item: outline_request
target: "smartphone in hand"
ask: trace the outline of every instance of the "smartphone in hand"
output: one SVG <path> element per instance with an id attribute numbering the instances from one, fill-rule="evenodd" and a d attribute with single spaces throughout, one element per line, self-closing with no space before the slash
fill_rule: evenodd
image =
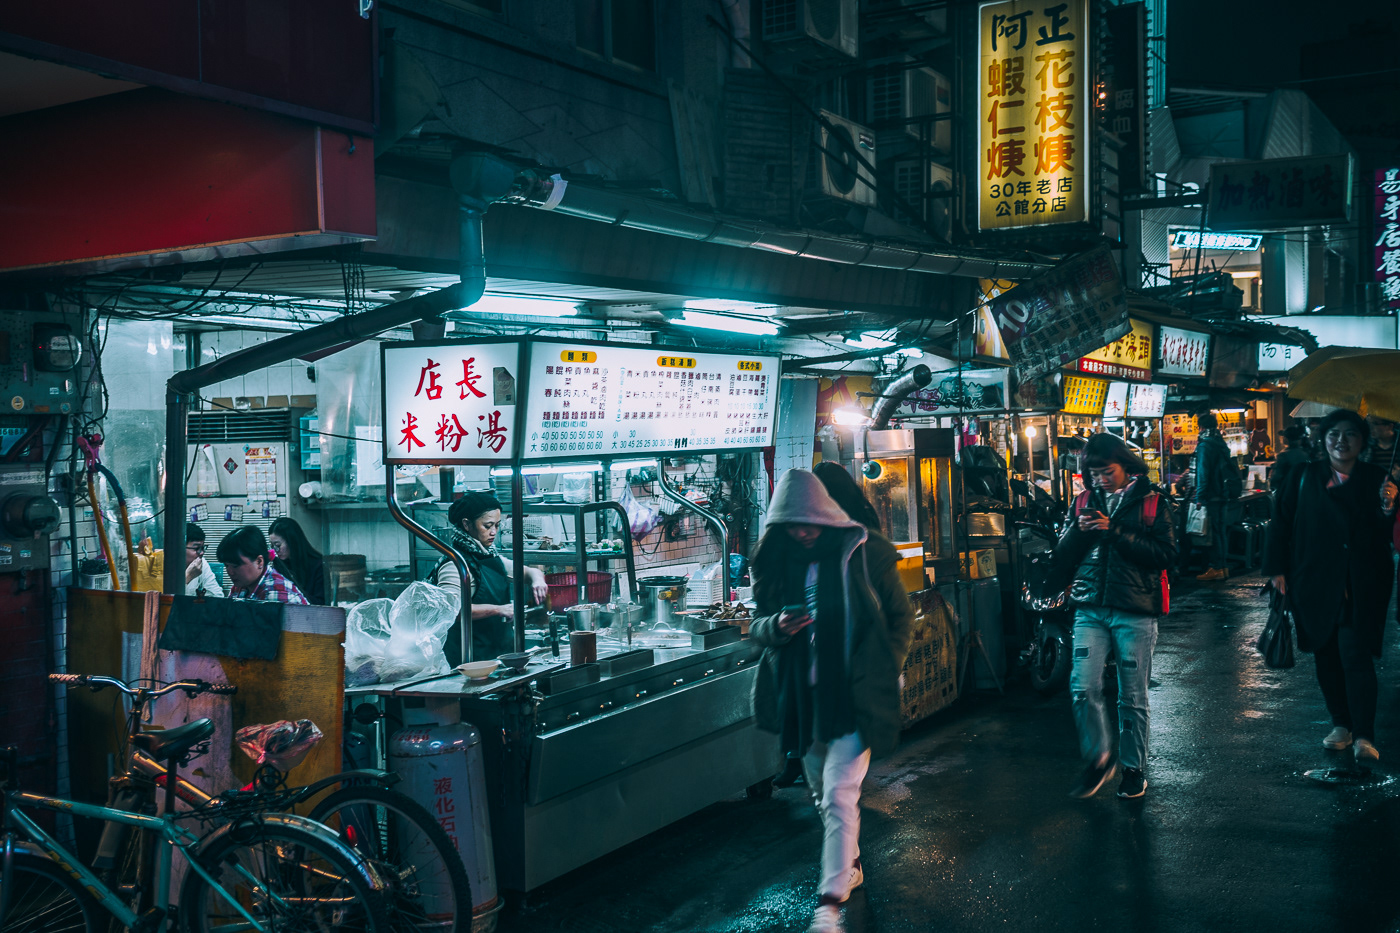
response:
<path id="1" fill-rule="evenodd" d="M 812 619 L 806 606 L 802 604 L 793 604 L 784 607 L 780 616 L 778 626 L 786 634 L 793 634 L 812 623 Z"/>

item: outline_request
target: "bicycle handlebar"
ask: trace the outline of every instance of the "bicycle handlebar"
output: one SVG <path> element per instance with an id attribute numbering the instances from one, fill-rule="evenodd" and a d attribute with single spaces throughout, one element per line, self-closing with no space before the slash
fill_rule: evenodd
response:
<path id="1" fill-rule="evenodd" d="M 71 674 L 48 674 L 50 682 L 65 684 L 71 687 L 78 686 L 88 686 L 96 691 L 110 685 L 130 697 L 143 696 L 149 698 L 158 698 L 177 691 L 184 691 L 189 697 L 207 693 L 226 695 L 236 694 L 237 686 L 228 684 L 213 684 L 200 680 L 190 680 L 171 683 L 159 688 L 133 688 L 117 679 L 101 675 Z"/>

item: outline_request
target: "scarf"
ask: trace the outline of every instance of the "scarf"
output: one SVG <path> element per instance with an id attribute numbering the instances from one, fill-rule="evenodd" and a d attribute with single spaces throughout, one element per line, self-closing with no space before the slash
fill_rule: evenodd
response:
<path id="1" fill-rule="evenodd" d="M 846 581 L 841 564 L 845 536 L 837 529 L 826 529 L 811 549 L 787 548 L 782 573 L 784 606 L 804 605 L 813 618 L 813 623 L 795 634 L 779 655 L 779 703 L 783 725 L 781 735 L 782 749 L 805 754 L 814 742 L 829 742 L 855 730 L 847 640 L 849 628 L 846 610 Z M 815 593 L 809 592 L 811 579 L 815 579 Z"/>

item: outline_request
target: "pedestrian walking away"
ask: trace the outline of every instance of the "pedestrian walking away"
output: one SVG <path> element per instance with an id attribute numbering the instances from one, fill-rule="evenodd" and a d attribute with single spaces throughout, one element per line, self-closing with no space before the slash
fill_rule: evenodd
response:
<path id="1" fill-rule="evenodd" d="M 900 733 L 899 678 L 910 644 L 914 611 L 897 573 L 897 551 L 887 539 L 846 516 L 814 473 L 790 469 L 777 483 L 751 567 L 757 611 L 750 634 L 764 649 L 752 699 L 758 728 L 778 734 L 784 748 L 800 752 L 808 786 L 824 822 L 820 887 L 808 933 L 832 933 L 841 929 L 840 907 L 865 880 L 859 847 L 859 791 L 872 757 L 894 752 Z"/>
<path id="2" fill-rule="evenodd" d="M 1091 484 L 1073 503 L 1068 524 L 1052 556 L 1055 576 L 1069 581 L 1069 599 L 1076 608 L 1070 686 L 1072 707 L 1085 769 L 1070 796 L 1090 798 L 1113 776 L 1112 741 L 1103 695 L 1104 666 L 1111 651 L 1116 658 L 1118 675 L 1119 761 L 1124 771 L 1117 796 L 1132 799 L 1145 795 L 1150 718 L 1148 693 L 1158 616 L 1166 612 L 1168 596 L 1166 570 L 1178 556 L 1167 497 L 1147 479 L 1147 465 L 1119 438 L 1108 433 L 1091 436 L 1081 456 L 1081 470 Z"/>
<path id="3" fill-rule="evenodd" d="M 1396 485 L 1386 477 L 1386 466 L 1359 461 L 1369 436 L 1367 422 L 1354 412 L 1342 410 L 1330 413 L 1321 424 L 1328 460 L 1299 467 L 1281 493 L 1268 535 L 1264 573 L 1285 597 L 1296 618 L 1299 649 L 1314 653 L 1318 680 L 1333 726 L 1323 740 L 1324 747 L 1341 751 L 1351 746 L 1356 763 L 1367 768 L 1380 758 L 1374 742 L 1378 687 L 1373 659 L 1381 656 L 1386 612 L 1395 580 L 1390 548 L 1393 532 Z"/>
<path id="4" fill-rule="evenodd" d="M 1209 412 L 1198 415 L 1199 437 L 1196 453 L 1195 486 L 1194 501 L 1204 506 L 1207 512 L 1209 548 L 1209 568 L 1196 579 L 1204 581 L 1224 580 L 1228 577 L 1226 535 L 1226 505 L 1239 498 L 1243 490 L 1243 482 L 1226 443 L 1218 430 L 1216 417 Z"/>

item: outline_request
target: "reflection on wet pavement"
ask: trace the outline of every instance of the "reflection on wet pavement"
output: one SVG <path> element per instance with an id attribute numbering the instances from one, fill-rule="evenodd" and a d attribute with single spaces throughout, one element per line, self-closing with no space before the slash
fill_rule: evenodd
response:
<path id="1" fill-rule="evenodd" d="M 1312 656 L 1300 653 L 1293 670 L 1267 670 L 1252 647 L 1267 613 L 1255 576 L 1219 584 L 1179 586 L 1160 630 L 1151 690 L 1152 742 L 1146 799 L 1128 802 L 1115 798 L 1116 779 L 1089 802 L 1066 797 L 1079 767 L 1067 694 L 1043 699 L 1019 683 L 1005 695 L 981 695 L 910 730 L 897 754 L 875 764 L 864 787 L 862 843 L 867 885 L 853 896 L 844 913 L 851 933 L 942 930 L 1125 931 L 1264 930 L 1268 931 L 1395 930 L 1400 917 L 1400 788 L 1388 772 L 1400 768 L 1400 650 L 1393 624 L 1382 664 L 1377 743 L 1382 767 L 1372 782 L 1323 784 L 1303 773 L 1348 766 L 1350 756 L 1320 747 L 1330 724 L 1314 678 Z M 561 930 L 585 933 L 761 933 L 805 930 L 815 893 L 821 826 L 801 787 L 778 791 L 766 802 L 725 801 L 566 876 L 514 903 L 501 917 L 501 933 Z"/>

